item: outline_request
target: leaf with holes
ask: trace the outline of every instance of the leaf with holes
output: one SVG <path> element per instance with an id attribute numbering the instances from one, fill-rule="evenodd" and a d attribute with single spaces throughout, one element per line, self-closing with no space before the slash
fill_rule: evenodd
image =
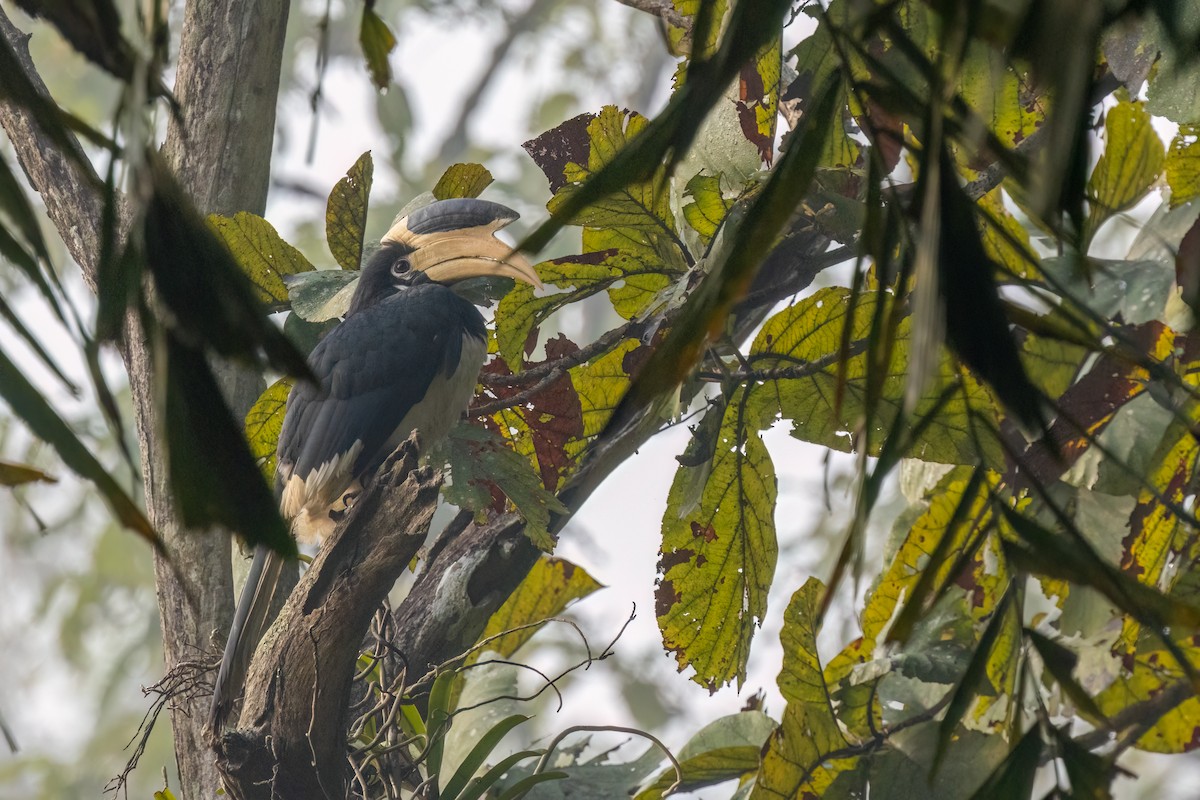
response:
<path id="1" fill-rule="evenodd" d="M 1174 208 L 1200 196 L 1200 124 L 1181 125 L 1171 143 L 1164 162 L 1164 169 L 1168 185 L 1171 189 L 1170 206 Z"/>
<path id="2" fill-rule="evenodd" d="M 488 644 L 487 648 L 505 658 L 511 656 L 542 627 L 541 623 L 560 614 L 573 603 L 604 587 L 580 566 L 561 558 L 545 556 L 538 560 L 517 588 L 490 618 L 480 639 L 504 634 Z M 513 630 L 524 625 L 536 625 L 522 630 Z"/>
<path id="3" fill-rule="evenodd" d="M 742 418 L 741 392 L 726 409 L 710 471 L 698 503 L 688 503 L 687 490 L 692 467 L 680 467 L 672 484 L 663 521 L 663 536 L 656 593 L 656 612 L 665 648 L 675 655 L 680 668 L 694 667 L 694 680 L 712 691 L 733 680 L 743 683 L 753 630 L 762 623 L 777 555 L 774 515 L 777 487 L 773 464 L 756 430 Z"/>
<path id="4" fill-rule="evenodd" d="M 348 270 L 358 270 L 361 264 L 370 190 L 372 185 L 373 163 L 371 153 L 367 150 L 355 163 L 341 180 L 335 185 L 328 198 L 326 213 L 326 236 L 332 256 L 342 268 Z"/>
<path id="5" fill-rule="evenodd" d="M 542 550 L 553 549 L 553 539 L 547 534 L 551 513 L 565 513 L 565 508 L 552 493 L 547 491 L 526 460 L 494 433 L 478 426 L 460 424 L 454 428 L 446 438 L 434 446 L 436 456 L 431 456 L 432 461 L 449 464 L 450 482 L 442 489 L 447 502 L 475 512 L 477 519 L 485 519 L 488 508 L 494 508 L 497 502 L 496 491 L 509 500 L 526 520 L 525 534 Z"/>
<path id="6" fill-rule="evenodd" d="M 251 281 L 257 291 L 258 299 L 273 311 L 282 310 L 288 304 L 288 289 L 283 277 L 314 270 L 312 264 L 294 247 L 282 239 L 274 228 L 267 220 L 248 212 L 239 212 L 232 217 L 209 215 L 208 221 Z"/>
<path id="7" fill-rule="evenodd" d="M 493 177 L 489 171 L 481 165 L 476 163 L 459 163 L 449 166 L 432 190 L 433 196 L 438 200 L 454 198 L 477 198 L 493 181 Z"/>
<path id="8" fill-rule="evenodd" d="M 827 759 L 828 754 L 846 746 L 831 705 L 816 646 L 819 610 L 826 587 L 818 580 L 810 577 L 793 595 L 785 612 L 780 638 L 784 653 L 783 665 L 777 680 L 787 704 L 780 727 L 767 741 L 751 799 L 800 797 L 814 790 L 817 770 Z M 833 769 L 844 769 L 853 765 L 843 760 L 829 762 Z"/>
<path id="9" fill-rule="evenodd" d="M 252 455 L 261 469 L 269 485 L 274 483 L 278 440 L 281 432 L 286 410 L 286 403 L 294 382 L 288 378 L 282 378 L 274 383 L 262 393 L 247 413 L 244 423 L 245 434 Z"/>

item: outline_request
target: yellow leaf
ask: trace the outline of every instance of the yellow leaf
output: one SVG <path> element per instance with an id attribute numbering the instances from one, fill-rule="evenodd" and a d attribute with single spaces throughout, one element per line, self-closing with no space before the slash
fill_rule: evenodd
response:
<path id="1" fill-rule="evenodd" d="M 431 192 L 438 201 L 451 198 L 477 198 L 485 188 L 493 182 L 493 177 L 489 171 L 481 165 L 476 163 L 459 163 L 449 167 L 441 177 Z"/>
<path id="2" fill-rule="evenodd" d="M 574 602 L 604 587 L 581 567 L 561 558 L 543 556 L 538 560 L 519 586 L 489 620 L 481 639 L 505 633 L 505 635 L 489 643 L 486 647 L 504 657 L 511 656 L 540 629 L 541 623 L 558 615 Z M 514 630 L 519 627 L 536 623 L 537 627 Z"/>
<path id="3" fill-rule="evenodd" d="M 665 648 L 674 653 L 681 669 L 691 665 L 695 670 L 694 680 L 712 690 L 734 679 L 743 682 L 752 634 L 765 615 L 767 595 L 774 574 L 777 552 L 774 519 L 777 485 L 772 462 L 756 430 L 747 429 L 736 398 L 725 413 L 711 466 L 698 505 L 689 501 L 693 467 L 680 467 L 672 486 L 663 520 L 663 541 L 655 608 Z"/>
<path id="4" fill-rule="evenodd" d="M 239 212 L 232 217 L 209 215 L 208 222 L 230 251 L 241 268 L 253 283 L 259 300 L 273 309 L 288 303 L 288 289 L 282 277 L 314 270 L 313 266 L 302 253 L 284 240 L 267 220 L 248 212 Z"/>
<path id="5" fill-rule="evenodd" d="M 277 447 L 286 411 L 286 402 L 294 382 L 289 378 L 282 378 L 266 389 L 247 413 L 244 423 L 246 437 L 252 454 L 262 471 L 269 485 L 273 483 L 276 464 Z"/>
<path id="6" fill-rule="evenodd" d="M 369 193 L 372 185 L 373 163 L 370 151 L 366 151 L 335 186 L 328 197 L 326 216 L 326 235 L 332 256 L 343 269 L 357 270 L 361 263 Z"/>
<path id="7" fill-rule="evenodd" d="M 1190 125 L 1181 125 L 1177 134 L 1172 141 L 1166 157 L 1164 166 L 1167 182 L 1171 190 L 1170 207 L 1174 208 L 1200 196 L 1200 123 Z"/>
<path id="8" fill-rule="evenodd" d="M 1151 123 L 1150 115 L 1143 102 L 1123 100 L 1107 112 L 1105 123 L 1105 149 L 1089 179 L 1087 191 L 1091 206 L 1088 225 L 1091 235 L 1110 216 L 1133 206 L 1143 197 L 1162 172 L 1165 156 L 1164 147 Z"/>

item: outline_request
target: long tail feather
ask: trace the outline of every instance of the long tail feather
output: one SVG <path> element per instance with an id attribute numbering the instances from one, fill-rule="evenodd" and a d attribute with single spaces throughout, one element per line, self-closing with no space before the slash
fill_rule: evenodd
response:
<path id="1" fill-rule="evenodd" d="M 242 691 L 252 656 L 267 627 L 272 601 L 284 561 L 278 553 L 264 546 L 256 546 L 250 570 L 240 596 L 214 688 L 209 723 L 211 731 L 220 732 Z"/>

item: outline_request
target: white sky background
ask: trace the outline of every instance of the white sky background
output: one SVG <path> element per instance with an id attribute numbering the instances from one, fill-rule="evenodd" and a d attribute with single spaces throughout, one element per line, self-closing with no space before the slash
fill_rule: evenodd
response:
<path id="1" fill-rule="evenodd" d="M 580 564 L 607 587 L 573 609 L 596 650 L 608 642 L 635 603 L 638 616 L 617 646 L 615 660 L 600 663 L 565 684 L 563 713 L 539 716 L 540 731 L 548 734 L 574 724 L 640 725 L 626 703 L 639 701 L 636 692 L 624 696 L 615 669 L 635 674 L 659 696 L 642 700 L 648 710 L 659 702 L 673 718 L 653 731 L 676 751 L 698 727 L 724 714 L 736 712 L 757 689 L 766 690 L 767 711 L 777 718 L 784 707 L 774 682 L 782 656 L 777 636 L 789 594 L 811 575 L 826 579 L 834 556 L 828 537 L 813 534 L 832 518 L 841 527 L 850 499 L 844 490 L 854 465 L 848 457 L 834 455 L 826 477 L 825 449 L 791 440 L 782 424 L 764 435 L 780 481 L 776 518 L 781 552 L 766 622 L 755 637 L 745 689 L 724 688 L 711 698 L 707 690 L 676 672 L 674 658 L 663 652 L 654 613 L 654 578 L 667 491 L 689 435 L 684 425 L 657 436 L 600 488 L 565 530 L 557 554 Z M 279 126 L 292 133 L 276 150 L 273 173 L 318 188 L 330 189 L 363 150 L 376 152 L 375 196 L 405 200 L 430 186 L 397 187 L 396 172 L 386 167 L 386 140 L 376 121 L 372 88 L 362 65 L 336 61 L 325 77 L 326 102 L 313 162 L 305 162 L 310 116 L 306 97 L 296 91 L 281 98 Z M 414 164 L 435 154 L 458 113 L 459 103 L 488 61 L 498 32 L 468 17 L 455 26 L 410 13 L 391 63 L 407 90 L 418 122 L 406 152 Z M 472 137 L 506 155 L 487 165 L 496 175 L 506 175 L 514 159 L 527 159 L 519 144 L 539 132 L 525 129 L 529 107 L 554 87 L 554 44 L 538 36 L 546 50 L 530 54 L 528 41 L 519 44 L 473 120 Z M 78 748 L 87 726 L 61 726 L 63 717 L 88 718 L 48 654 L 36 667 L 41 679 L 15 698 L 0 685 L 0 706 L 28 752 Z M 324 217 L 324 204 L 289 191 L 272 190 L 265 215 L 286 238 L 297 225 Z M 0 549 L 0 579 L 10 600 L 0 611 L 0 633 L 8 633 L 34 614 L 28 603 L 35 593 L 18 590 L 31 576 L 15 574 Z M 827 620 L 820 643 L 824 662 L 856 634 L 845 603 Z M 1200 795 L 1200 770 L 1194 769 L 1153 792 L 1158 797 L 1192 798 Z M 557 646 L 536 651 L 533 662 L 551 674 L 570 664 L 574 656 Z M 600 83 L 582 89 L 581 112 L 622 100 L 605 94 Z M 33 638 L 22 644 L 22 652 L 53 653 L 53 643 Z M 638 12 L 607 2 L 604 11 L 617 21 Z M 881 557 L 882 533 L 875 529 L 866 559 Z M 540 208 L 548 198 L 548 189 L 543 196 L 522 198 L 529 208 Z M 130 676 L 130 692 L 159 675 Z M 633 84 L 638 64 L 617 65 Z M 707 792 L 708 797 L 727 797 L 728 786 Z M 91 298 L 79 291 L 80 307 L 91 308 Z M 623 751 L 631 755 L 644 747 L 640 741 Z M 566 640 L 563 632 L 551 632 L 546 640 Z M 826 482 L 833 513 L 825 509 Z M 610 735 L 602 741 L 615 743 L 627 737 Z M 70 352 L 65 339 L 54 353 Z M 658 102 L 666 100 L 665 75 Z M 562 36 L 572 35 L 569 17 Z M 315 263 L 330 260 L 309 252 Z M 0 678 L 7 663 L 0 655 Z"/>

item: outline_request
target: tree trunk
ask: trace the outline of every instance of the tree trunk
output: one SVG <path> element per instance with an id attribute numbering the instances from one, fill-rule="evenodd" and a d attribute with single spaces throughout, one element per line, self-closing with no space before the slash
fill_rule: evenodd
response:
<path id="1" fill-rule="evenodd" d="M 263 213 L 267 194 L 282 53 L 289 7 L 287 0 L 244 0 L 240 2 L 191 2 L 185 10 L 175 90 L 183 120 L 172 119 L 163 153 L 201 211 L 229 215 L 241 210 Z M 228 536 L 222 532 L 182 530 L 171 503 L 158 417 L 152 355 L 136 324 L 126 324 L 121 350 L 130 381 L 149 518 L 164 541 L 166 556 L 156 556 L 156 580 L 167 671 L 185 662 L 212 661 L 219 650 L 232 616 L 232 586 Z M 0 120 L 34 189 L 41 194 L 49 215 L 90 288 L 95 289 L 103 203 L 95 173 L 62 156 L 21 106 L 0 102 Z M 179 697 L 172 719 L 182 798 L 210 798 L 217 789 L 219 777 L 203 731 L 208 697 Z M 221 366 L 217 375 L 235 414 L 244 414 L 257 396 L 261 378 Z M 16 52 L 33 83 L 48 95 L 28 55 L 26 39 L 0 10 L 0 33 Z"/>
<path id="2" fill-rule="evenodd" d="M 202 213 L 230 215 L 243 210 L 262 215 L 266 207 L 280 71 L 289 5 L 286 0 L 247 0 L 233 3 L 191 2 L 186 6 L 174 93 L 182 108 L 183 121 L 172 119 L 164 149 L 167 161 Z M 166 542 L 169 559 L 156 555 L 155 571 L 167 672 L 186 661 L 209 660 L 218 652 L 231 622 L 233 592 L 228 535 L 221 531 L 183 530 L 176 516 L 165 472 L 166 454 L 159 436 L 152 363 L 135 324 L 129 326 L 126 358 L 141 447 L 143 472 L 149 517 Z M 185 800 L 213 797 L 220 780 L 204 729 L 209 699 L 205 694 L 187 698 L 173 709 L 172 725 L 182 793 Z M 235 416 L 243 417 L 261 390 L 261 378 L 223 364 L 216 373 Z"/>

